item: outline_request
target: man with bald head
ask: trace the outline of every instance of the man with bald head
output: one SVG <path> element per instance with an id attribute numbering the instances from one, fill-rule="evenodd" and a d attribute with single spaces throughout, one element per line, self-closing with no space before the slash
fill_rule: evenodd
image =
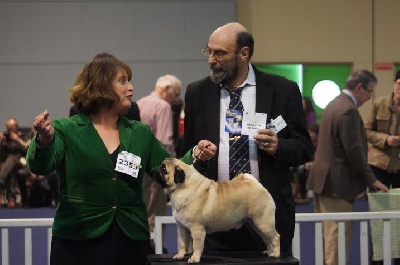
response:
<path id="1" fill-rule="evenodd" d="M 208 58 L 208 64 L 211 70 L 209 76 L 188 85 L 185 96 L 185 126 L 184 149 L 187 150 L 201 139 L 208 139 L 216 144 L 219 148 L 217 155 L 209 161 L 207 171 L 203 173 L 209 178 L 221 181 L 230 180 L 236 173 L 247 172 L 255 176 L 265 188 L 269 190 L 276 204 L 276 228 L 281 237 L 281 257 L 291 256 L 295 221 L 295 207 L 290 182 L 290 168 L 303 164 L 311 159 L 313 152 L 313 146 L 306 128 L 301 94 L 297 84 L 283 77 L 258 71 L 250 62 L 254 49 L 254 39 L 245 27 L 238 23 L 229 23 L 217 29 L 210 35 L 208 43 L 203 52 Z M 245 224 L 241 229 L 207 235 L 205 243 L 205 251 L 265 251 L 265 245 L 249 224 Z M 232 149 L 242 154 L 239 158 L 234 157 Z M 260 129 L 250 130 L 249 121 Z M 233 160 L 242 167 L 233 170 Z M 239 121 L 232 130 L 232 121 Z M 270 127 L 271 120 L 275 126 Z"/>
<path id="2" fill-rule="evenodd" d="M 137 102 L 140 112 L 141 122 L 149 125 L 151 130 L 157 138 L 171 155 L 175 156 L 175 145 L 173 135 L 173 116 L 172 105 L 176 104 L 179 102 L 181 90 L 181 82 L 176 76 L 167 74 L 159 77 L 156 82 L 154 90 L 148 95 L 138 100 Z M 143 197 L 147 210 L 150 229 L 152 231 L 154 230 L 155 222 L 155 216 L 161 216 L 166 215 L 167 205 L 167 197 L 164 193 L 162 186 L 152 178 L 145 173 L 143 180 Z"/>

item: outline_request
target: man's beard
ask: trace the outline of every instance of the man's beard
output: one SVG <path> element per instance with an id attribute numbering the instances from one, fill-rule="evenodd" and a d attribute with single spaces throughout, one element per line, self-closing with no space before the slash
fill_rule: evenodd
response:
<path id="1" fill-rule="evenodd" d="M 217 84 L 228 84 L 232 81 L 237 78 L 238 74 L 238 67 L 236 64 L 233 70 L 232 69 L 232 74 L 227 73 L 227 71 L 223 68 L 222 67 L 218 69 L 211 67 L 210 77 L 213 82 Z"/>
<path id="2" fill-rule="evenodd" d="M 213 69 L 211 69 L 210 76 L 211 80 L 216 84 L 219 84 L 223 82 L 226 77 L 226 74 L 224 70 L 222 69 L 218 69 L 217 71 Z"/>

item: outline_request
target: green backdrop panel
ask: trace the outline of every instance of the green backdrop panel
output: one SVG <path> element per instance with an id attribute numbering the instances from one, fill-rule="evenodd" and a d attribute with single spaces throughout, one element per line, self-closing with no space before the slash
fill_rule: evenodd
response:
<path id="1" fill-rule="evenodd" d="M 400 64 L 395 64 L 395 73 L 398 71 L 400 71 Z"/>
<path id="2" fill-rule="evenodd" d="M 302 65 L 300 64 L 271 64 L 269 65 L 255 65 L 257 69 L 263 72 L 270 73 L 286 77 L 286 78 L 295 82 L 299 85 L 301 91 L 302 83 L 301 85 L 302 69 Z"/>
<path id="3" fill-rule="evenodd" d="M 330 80 L 334 82 L 339 86 L 341 90 L 343 89 L 346 81 L 351 72 L 352 66 L 349 64 L 336 64 L 332 65 L 303 65 L 303 96 L 307 96 L 312 98 L 312 90 L 315 85 L 320 81 L 325 80 Z M 314 104 L 314 106 L 317 116 L 317 123 L 319 124 L 320 120 L 323 110 Z"/>
<path id="4" fill-rule="evenodd" d="M 319 81 L 326 80 L 330 80 L 334 82 L 339 86 L 341 90 L 343 89 L 346 81 L 351 72 L 352 68 L 350 64 L 279 64 L 270 64 L 268 65 L 256 65 L 256 68 L 264 72 L 280 75 L 294 81 L 298 84 L 303 96 L 306 96 L 312 98 L 312 89 Z M 319 123 L 323 110 L 314 104 L 314 106 L 317 116 L 317 123 Z M 400 71 L 400 64 L 396 66 Z"/>

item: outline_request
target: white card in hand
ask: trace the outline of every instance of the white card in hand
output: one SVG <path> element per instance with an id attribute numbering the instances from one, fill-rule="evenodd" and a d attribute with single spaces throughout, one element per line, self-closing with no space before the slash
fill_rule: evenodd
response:
<path id="1" fill-rule="evenodd" d="M 271 123 L 273 124 L 276 130 L 275 134 L 276 133 L 277 133 L 286 127 L 287 125 L 285 121 L 280 114 L 276 119 L 271 119 Z"/>
<path id="2" fill-rule="evenodd" d="M 257 113 L 251 114 L 247 112 L 243 112 L 242 129 L 242 135 L 256 135 L 258 130 L 260 129 L 264 129 L 266 125 L 267 118 L 267 114 L 261 113 Z"/>

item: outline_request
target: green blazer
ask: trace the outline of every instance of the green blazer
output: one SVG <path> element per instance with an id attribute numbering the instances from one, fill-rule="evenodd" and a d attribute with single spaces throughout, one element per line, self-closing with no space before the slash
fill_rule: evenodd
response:
<path id="1" fill-rule="evenodd" d="M 27 160 L 29 169 L 34 173 L 44 175 L 57 171 L 60 178 L 60 197 L 53 224 L 53 235 L 60 238 L 78 240 L 96 238 L 103 234 L 110 226 L 114 218 L 124 233 L 129 237 L 135 240 L 146 240 L 150 238 L 146 208 L 142 198 L 142 182 L 144 173 L 150 174 L 159 167 L 162 161 L 170 155 L 155 137 L 148 126 L 137 121 L 131 121 L 124 117 L 119 117 L 118 126 L 120 141 L 119 152 L 126 151 L 141 157 L 141 167 L 137 178 L 116 171 L 110 155 L 92 123 L 89 115 L 81 113 L 70 118 L 55 119 L 52 124 L 55 130 L 55 140 L 50 146 L 40 147 L 36 140 L 32 141 L 28 149 Z M 191 150 L 181 159 L 187 163 L 192 163 Z"/>

